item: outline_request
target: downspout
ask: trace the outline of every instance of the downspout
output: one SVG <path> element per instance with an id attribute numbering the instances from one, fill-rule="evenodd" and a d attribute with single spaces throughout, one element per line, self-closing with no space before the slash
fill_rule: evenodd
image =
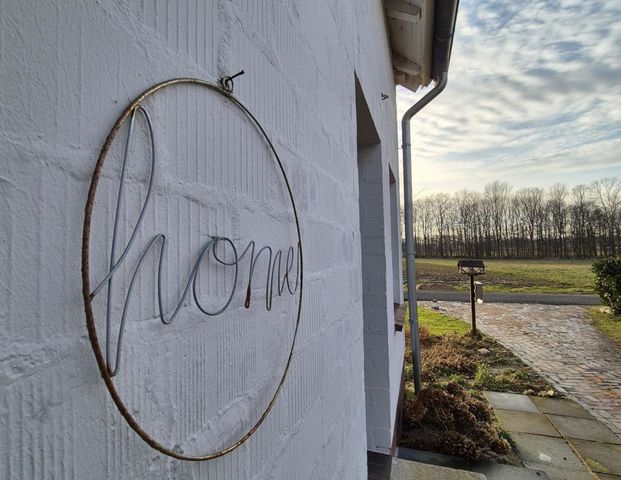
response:
<path id="1" fill-rule="evenodd" d="M 411 141 L 410 122 L 413 117 L 441 93 L 446 86 L 448 77 L 448 69 L 459 0 L 436 0 L 434 22 L 433 58 L 432 73 L 437 82 L 435 86 L 425 96 L 406 111 L 401 121 L 402 137 L 405 226 L 406 254 L 406 271 L 408 290 L 408 301 L 414 385 L 416 394 L 421 391 L 420 343 L 418 327 L 418 322 L 415 275 L 415 248 L 413 232 L 412 166 L 411 157 Z"/>
<path id="2" fill-rule="evenodd" d="M 415 249 L 413 231 L 412 171 L 411 158 L 410 119 L 442 92 L 447 83 L 448 73 L 444 72 L 438 83 L 422 99 L 407 110 L 402 119 L 402 142 L 404 194 L 406 261 L 406 273 L 408 289 L 408 305 L 413 373 L 415 392 L 421 392 L 420 344 L 418 326 L 418 322 L 415 275 Z"/>

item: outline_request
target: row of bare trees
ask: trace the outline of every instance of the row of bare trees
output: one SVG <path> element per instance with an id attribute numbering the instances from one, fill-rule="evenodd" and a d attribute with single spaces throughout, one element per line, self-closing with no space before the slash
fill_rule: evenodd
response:
<path id="1" fill-rule="evenodd" d="M 414 227 L 417 256 L 502 258 L 513 257 L 528 258 L 569 257 L 588 258 L 621 254 L 621 182 L 619 178 L 605 177 L 588 185 L 582 184 L 570 188 L 563 184 L 557 183 L 546 189 L 532 187 L 515 190 L 506 182 L 495 181 L 486 185 L 483 192 L 463 190 L 452 195 L 441 193 L 426 196 L 415 201 L 414 210 Z"/>

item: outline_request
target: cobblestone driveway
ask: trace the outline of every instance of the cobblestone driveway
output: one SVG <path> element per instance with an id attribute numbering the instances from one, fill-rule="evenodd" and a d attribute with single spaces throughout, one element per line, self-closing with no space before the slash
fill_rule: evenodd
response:
<path id="1" fill-rule="evenodd" d="M 481 331 L 497 339 L 556 386 L 560 391 L 564 391 L 585 407 L 597 418 L 606 424 L 616 433 L 621 435 L 621 346 L 601 334 L 590 322 L 584 307 L 529 304 L 486 304 L 477 305 L 477 325 Z M 444 312 L 470 322 L 470 305 L 462 302 L 438 302 Z M 432 302 L 419 302 L 420 306 L 430 307 Z"/>

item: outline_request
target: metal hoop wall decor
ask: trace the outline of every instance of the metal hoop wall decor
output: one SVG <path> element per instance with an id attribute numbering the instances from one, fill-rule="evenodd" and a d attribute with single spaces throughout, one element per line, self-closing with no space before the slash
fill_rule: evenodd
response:
<path id="1" fill-rule="evenodd" d="M 199 461 L 215 459 L 233 451 L 249 439 L 265 420 L 272 409 L 283 386 L 290 367 L 300 322 L 302 303 L 303 269 L 302 245 L 299 218 L 290 183 L 278 154 L 265 130 L 257 119 L 244 104 L 233 96 L 233 77 L 225 77 L 216 85 L 203 80 L 191 78 L 176 78 L 155 85 L 149 88 L 132 101 L 115 122 L 102 147 L 93 172 L 85 208 L 82 242 L 82 289 L 89 339 L 103 380 L 117 408 L 128 424 L 149 446 L 166 455 L 180 460 Z M 155 168 L 155 144 L 152 125 L 147 112 L 141 102 L 163 90 L 179 85 L 188 85 L 207 89 L 214 92 L 236 107 L 250 122 L 268 146 L 286 189 L 295 222 L 297 237 L 297 264 L 295 285 L 292 289 L 289 275 L 292 271 L 296 253 L 292 246 L 287 250 L 283 276 L 281 268 L 283 257 L 282 249 L 274 253 L 271 247 L 265 246 L 255 251 L 255 242 L 251 241 L 239 256 L 230 238 L 222 237 L 212 237 L 203 246 L 186 285 L 182 298 L 172 315 L 167 320 L 163 314 L 161 297 L 159 297 L 160 319 L 166 325 L 171 324 L 192 287 L 195 303 L 204 315 L 219 315 L 230 305 L 236 287 L 238 275 L 238 263 L 247 253 L 250 258 L 250 271 L 245 303 L 245 308 L 249 308 L 253 272 L 256 261 L 261 254 L 269 255 L 268 276 L 266 283 L 266 309 L 271 310 L 271 299 L 274 294 L 273 282 L 276 274 L 276 294 L 281 296 L 286 286 L 291 296 L 300 288 L 292 339 L 285 366 L 274 393 L 257 422 L 236 441 L 217 451 L 200 455 L 188 455 L 166 447 L 147 433 L 130 412 L 114 385 L 113 378 L 118 372 L 121 357 L 123 329 L 132 288 L 145 257 L 159 245 L 158 296 L 160 296 L 162 259 L 166 246 L 166 235 L 158 234 L 148 244 L 139 260 L 128 288 L 116 346 L 116 354 L 113 366 L 110 351 L 110 308 L 107 309 L 106 345 L 104 354 L 98 337 L 93 310 L 93 299 L 106 286 L 111 290 L 112 277 L 119 268 L 134 241 L 151 193 Z M 118 195 L 109 271 L 102 281 L 93 288 L 91 284 L 89 265 L 91 230 L 94 204 L 99 182 L 108 153 L 120 129 L 129 121 L 127 140 Z M 115 245 L 119 209 L 123 194 L 123 183 L 133 125 L 137 113 L 144 117 L 151 136 L 151 173 L 145 202 L 142 207 L 136 226 L 119 258 L 115 258 Z M 209 311 L 199 303 L 196 292 L 196 273 L 199 264 L 210 252 L 216 261 L 222 265 L 235 267 L 235 279 L 233 289 L 226 305 L 217 311 Z M 234 261 L 227 261 L 215 251 L 219 243 L 229 244 L 234 254 Z M 111 299 L 108 295 L 108 307 Z"/>

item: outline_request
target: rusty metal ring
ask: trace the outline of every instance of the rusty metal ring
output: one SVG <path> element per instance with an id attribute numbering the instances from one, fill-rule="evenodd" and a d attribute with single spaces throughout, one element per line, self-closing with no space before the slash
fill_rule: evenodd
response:
<path id="1" fill-rule="evenodd" d="M 274 406 L 288 373 L 291 363 L 300 323 L 302 303 L 303 279 L 303 258 L 301 232 L 298 214 L 290 184 L 282 163 L 268 135 L 260 123 L 244 104 L 232 96 L 232 92 L 203 80 L 192 78 L 175 78 L 152 86 L 135 98 L 116 120 L 100 151 L 91 180 L 85 208 L 82 241 L 82 289 L 88 334 L 99 369 L 106 386 L 117 408 L 128 424 L 148 445 L 165 455 L 181 460 L 200 461 L 215 459 L 235 450 L 250 438 L 264 421 Z M 116 389 L 108 370 L 98 339 L 92 305 L 89 269 L 89 254 L 91 222 L 96 191 L 107 154 L 119 130 L 132 113 L 145 99 L 166 88 L 181 84 L 195 85 L 210 89 L 231 102 L 247 116 L 266 142 L 276 161 L 286 186 L 295 220 L 300 260 L 300 291 L 293 337 L 284 370 L 273 396 L 259 419 L 239 440 L 216 452 L 199 455 L 184 455 L 164 446 L 148 434 L 137 422 L 127 408 Z"/>

